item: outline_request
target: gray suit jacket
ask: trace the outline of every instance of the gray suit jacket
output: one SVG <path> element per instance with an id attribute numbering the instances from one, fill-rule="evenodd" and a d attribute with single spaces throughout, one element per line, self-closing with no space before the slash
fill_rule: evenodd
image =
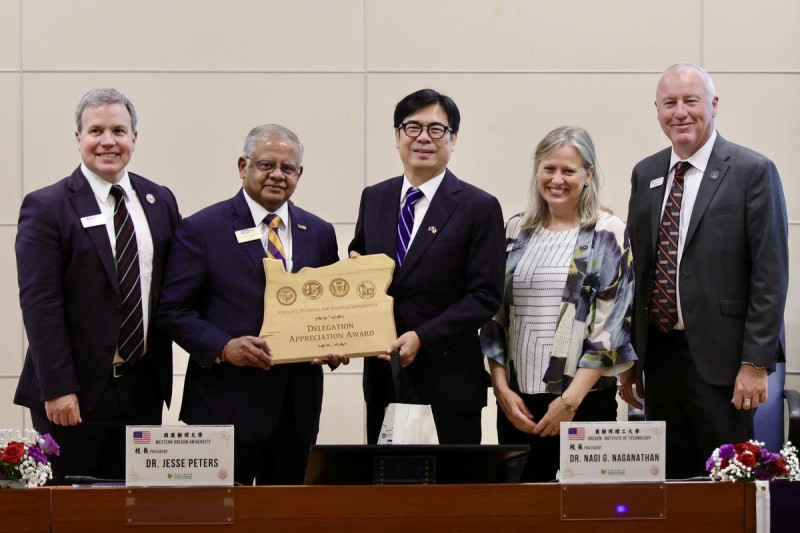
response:
<path id="1" fill-rule="evenodd" d="M 774 370 L 776 360 L 785 353 L 783 316 L 788 284 L 788 230 L 786 206 L 779 174 L 774 164 L 761 154 L 727 141 L 718 134 L 695 202 L 681 258 L 679 288 L 682 312 L 691 353 L 698 370 L 706 381 L 714 385 L 732 385 L 742 362 L 751 362 Z M 640 161 L 634 168 L 627 224 L 634 257 L 636 285 L 634 308 L 634 336 L 640 371 L 645 360 L 649 325 L 649 312 L 657 235 L 671 152 L 669 148 Z M 659 186 L 651 187 L 652 179 L 665 178 Z"/>

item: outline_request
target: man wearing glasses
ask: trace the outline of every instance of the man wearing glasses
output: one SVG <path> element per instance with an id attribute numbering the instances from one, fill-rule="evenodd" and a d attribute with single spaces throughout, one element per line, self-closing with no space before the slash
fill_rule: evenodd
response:
<path id="1" fill-rule="evenodd" d="M 394 297 L 394 314 L 398 337 L 387 349 L 386 354 L 365 360 L 363 388 L 367 407 L 367 443 L 377 442 L 386 406 L 395 399 L 388 361 L 390 353 L 397 352 L 420 399 L 432 407 L 439 440 L 443 444 L 479 444 L 481 440 L 481 410 L 486 404 L 486 378 L 477 331 L 499 308 L 503 289 L 504 253 L 503 213 L 497 200 L 485 192 L 459 179 L 446 168 L 457 141 L 460 115 L 454 100 L 431 89 L 424 89 L 406 96 L 396 106 L 394 116 L 395 140 L 405 174 L 366 188 L 363 192 L 354 238 L 349 247 L 350 256 L 383 253 L 395 259 L 396 265 L 388 294 Z"/>
<path id="2" fill-rule="evenodd" d="M 280 125 L 267 125 L 254 128 L 248 135 L 237 166 L 244 188 L 232 198 L 211 206 L 182 221 L 178 228 L 168 261 L 157 321 L 189 355 L 180 419 L 190 424 L 234 424 L 234 481 L 243 484 L 300 484 L 303 480 L 309 445 L 316 442 L 322 398 L 322 361 L 274 366 L 266 340 L 258 336 L 263 320 L 265 277 L 263 258 L 281 259 L 288 272 L 333 264 L 339 256 L 333 225 L 288 202 L 303 172 L 303 148 L 296 135 Z M 333 358 L 329 364 L 334 367 L 347 357 Z"/>

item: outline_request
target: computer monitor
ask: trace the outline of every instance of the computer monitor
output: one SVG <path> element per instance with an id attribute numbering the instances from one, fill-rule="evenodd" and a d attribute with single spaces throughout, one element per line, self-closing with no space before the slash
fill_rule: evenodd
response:
<path id="1" fill-rule="evenodd" d="M 438 484 L 505 483 L 519 483 L 529 449 L 529 445 L 311 445 L 304 483 L 308 485 Z"/>

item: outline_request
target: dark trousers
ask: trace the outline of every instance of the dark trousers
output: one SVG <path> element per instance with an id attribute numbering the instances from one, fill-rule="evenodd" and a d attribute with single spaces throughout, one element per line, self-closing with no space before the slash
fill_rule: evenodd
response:
<path id="1" fill-rule="evenodd" d="M 31 410 L 32 423 L 39 433 L 50 433 L 60 447 L 60 456 L 49 456 L 53 472 L 53 479 L 49 484 L 57 485 L 64 484 L 64 476 L 86 476 L 124 481 L 125 477 L 125 425 L 161 425 L 163 401 L 155 371 L 148 355 L 144 355 L 123 377 L 115 378 L 110 375 L 100 400 L 89 412 L 81 412 L 82 423 L 75 426 L 60 426 L 49 421 L 43 411 Z"/>
<path id="2" fill-rule="evenodd" d="M 685 334 L 681 331 L 675 331 L 665 334 L 650 326 L 644 371 L 645 377 L 645 412 L 648 420 L 666 420 L 666 478 L 671 479 L 681 479 L 707 475 L 704 464 L 715 448 L 725 443 L 737 443 L 753 438 L 753 410 L 736 410 L 731 403 L 734 386 L 714 386 L 705 381 L 695 367 Z"/>
<path id="3" fill-rule="evenodd" d="M 276 429 L 271 438 L 266 441 L 250 442 L 234 441 L 234 479 L 236 483 L 249 486 L 255 481 L 255 485 L 296 485 L 303 484 L 310 445 L 315 443 L 300 441 L 297 433 L 291 399 L 291 394 L 287 394 Z"/>
<path id="4" fill-rule="evenodd" d="M 522 432 L 515 428 L 507 418 L 498 405 L 497 423 L 498 439 L 499 444 L 530 444 L 530 452 L 520 482 L 548 482 L 554 480 L 560 465 L 560 435 L 542 437 Z M 606 388 L 589 392 L 576 412 L 573 421 L 579 422 L 596 421 L 615 421 L 617 413 L 616 388 Z M 547 411 L 549 405 L 558 395 L 548 393 L 532 394 L 534 395 L 518 393 L 533 416 L 535 421 L 539 421 Z"/>
<path id="5" fill-rule="evenodd" d="M 434 410 L 433 412 L 438 438 L 440 444 L 480 444 L 482 436 L 481 421 L 481 412 L 447 413 L 438 412 Z M 367 444 L 377 444 L 380 431 L 383 422 L 385 409 L 387 404 L 369 401 L 366 405 L 367 427 Z"/>

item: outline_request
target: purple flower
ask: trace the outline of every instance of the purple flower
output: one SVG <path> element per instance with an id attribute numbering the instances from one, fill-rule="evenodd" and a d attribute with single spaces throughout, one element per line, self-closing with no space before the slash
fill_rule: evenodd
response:
<path id="1" fill-rule="evenodd" d="M 767 465 L 773 462 L 781 457 L 779 453 L 772 453 L 766 450 L 762 450 L 761 455 L 762 462 Z"/>
<path id="2" fill-rule="evenodd" d="M 754 470 L 754 474 L 756 478 L 756 479 L 764 481 L 765 480 L 769 480 L 771 477 L 767 469 L 763 468 L 758 468 Z"/>
<path id="3" fill-rule="evenodd" d="M 29 446 L 27 452 L 28 456 L 33 459 L 37 463 L 43 464 L 47 464 L 48 460 L 45 454 L 39 447 L 40 446 Z"/>
<path id="4" fill-rule="evenodd" d="M 730 459 L 735 457 L 736 453 L 733 445 L 729 444 L 723 444 L 719 449 L 719 457 L 723 459 Z"/>
<path id="5" fill-rule="evenodd" d="M 53 455 L 60 456 L 60 448 L 59 446 L 49 433 L 41 434 L 40 445 L 41 451 L 48 455 Z"/>
<path id="6" fill-rule="evenodd" d="M 711 472 L 715 466 L 715 461 L 713 455 L 706 460 L 706 470 L 707 472 Z"/>

